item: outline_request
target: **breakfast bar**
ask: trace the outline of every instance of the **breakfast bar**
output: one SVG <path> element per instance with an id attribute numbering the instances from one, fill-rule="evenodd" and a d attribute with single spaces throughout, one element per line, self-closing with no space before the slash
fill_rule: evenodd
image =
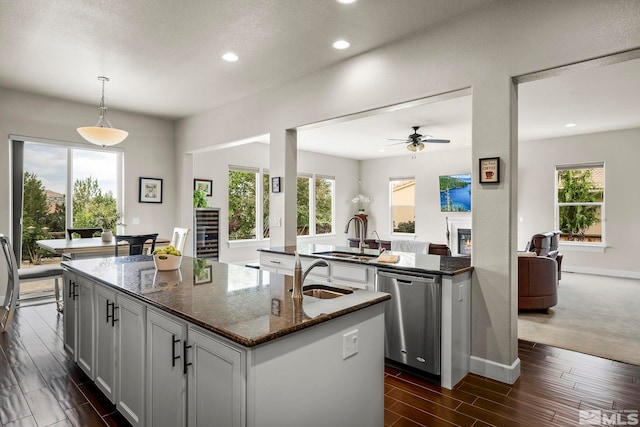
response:
<path id="1" fill-rule="evenodd" d="M 222 426 L 335 425 L 366 426 L 383 425 L 384 325 L 383 303 L 390 295 L 363 289 L 344 289 L 345 294 L 330 300 L 307 295 L 301 300 L 291 299 L 292 276 L 184 256 L 179 270 L 157 271 L 151 256 L 135 256 L 65 260 L 65 299 L 64 338 L 67 351 L 132 425 L 218 425 Z"/>

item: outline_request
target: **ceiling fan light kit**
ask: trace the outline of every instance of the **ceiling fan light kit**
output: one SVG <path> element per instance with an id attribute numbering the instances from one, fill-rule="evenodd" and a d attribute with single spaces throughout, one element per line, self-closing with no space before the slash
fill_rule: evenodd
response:
<path id="1" fill-rule="evenodd" d="M 98 78 L 102 83 L 102 95 L 99 108 L 99 119 L 95 126 L 89 126 L 77 128 L 78 133 L 86 140 L 94 144 L 102 146 L 113 146 L 123 141 L 128 135 L 126 131 L 112 127 L 106 116 L 107 112 L 107 108 L 105 104 L 104 89 L 105 82 L 109 81 L 109 77 L 99 76 Z"/>
<path id="2" fill-rule="evenodd" d="M 404 141 L 396 144 L 407 144 L 406 147 L 409 151 L 415 152 L 422 151 L 425 147 L 425 143 L 448 143 L 451 141 L 447 139 L 435 139 L 428 135 L 423 135 L 418 133 L 419 126 L 412 126 L 414 133 L 409 135 L 406 139 L 400 141 Z M 399 140 L 397 139 L 389 139 L 392 140 Z M 395 143 L 390 145 L 396 145 Z"/>

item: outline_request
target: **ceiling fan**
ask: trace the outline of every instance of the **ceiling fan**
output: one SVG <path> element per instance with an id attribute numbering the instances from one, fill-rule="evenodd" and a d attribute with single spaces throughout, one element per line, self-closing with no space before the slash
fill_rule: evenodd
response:
<path id="1" fill-rule="evenodd" d="M 435 139 L 428 135 L 423 135 L 418 133 L 419 126 L 413 126 L 414 133 L 410 135 L 405 139 L 388 139 L 391 140 L 404 141 L 396 144 L 400 144 L 404 143 L 407 144 L 407 149 L 413 152 L 420 151 L 424 149 L 424 143 L 448 143 L 451 141 L 447 139 Z M 392 145 L 397 145 L 395 144 L 389 144 Z"/>

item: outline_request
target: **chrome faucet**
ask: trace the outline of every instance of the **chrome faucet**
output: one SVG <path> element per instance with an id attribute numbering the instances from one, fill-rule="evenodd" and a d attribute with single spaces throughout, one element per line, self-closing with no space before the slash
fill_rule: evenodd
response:
<path id="1" fill-rule="evenodd" d="M 327 267 L 330 265 L 323 259 L 317 259 L 304 270 L 304 273 L 302 270 L 300 259 L 298 254 L 296 250 L 295 255 L 295 263 L 293 279 L 293 288 L 292 297 L 295 299 L 302 299 L 303 297 L 302 286 L 307 276 L 312 269 L 316 267 Z"/>
<path id="2" fill-rule="evenodd" d="M 375 230 L 371 233 L 378 237 L 376 241 L 378 245 L 378 249 L 380 254 L 383 254 L 381 253 L 385 252 L 385 248 L 382 246 L 382 242 L 380 237 L 376 230 Z"/>
<path id="3" fill-rule="evenodd" d="M 359 236 L 360 240 L 359 241 L 359 246 L 358 246 L 360 254 L 364 254 L 364 250 L 367 246 L 364 241 L 365 225 L 364 220 L 360 217 L 354 214 L 348 221 L 345 227 L 345 233 L 348 233 L 350 222 L 357 219 L 357 223 L 360 229 Z"/>

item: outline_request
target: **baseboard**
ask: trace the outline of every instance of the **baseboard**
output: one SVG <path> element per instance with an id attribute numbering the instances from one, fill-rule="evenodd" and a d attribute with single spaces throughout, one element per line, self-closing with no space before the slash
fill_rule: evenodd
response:
<path id="1" fill-rule="evenodd" d="M 562 269 L 562 273 L 579 273 L 596 275 L 616 277 L 634 279 L 640 279 L 640 272 L 623 270 L 602 269 L 598 268 L 594 268 L 575 266 L 565 266 L 563 263 Z"/>
<path id="2" fill-rule="evenodd" d="M 471 356 L 470 361 L 470 372 L 482 376 L 489 378 L 508 384 L 513 384 L 520 377 L 520 360 L 518 357 L 511 366 L 507 365 L 501 364 L 474 356 Z"/>

